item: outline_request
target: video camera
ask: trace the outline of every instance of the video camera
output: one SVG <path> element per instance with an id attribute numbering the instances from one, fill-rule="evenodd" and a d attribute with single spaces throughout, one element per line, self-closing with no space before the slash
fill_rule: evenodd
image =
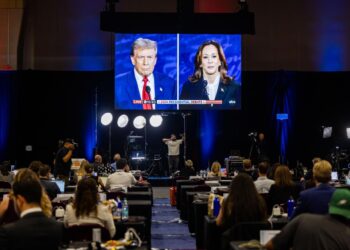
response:
<path id="1" fill-rule="evenodd" d="M 78 143 L 73 140 L 75 139 L 73 139 L 68 138 L 64 140 L 64 143 L 68 142 L 69 143 L 74 144 L 72 145 L 76 148 L 78 148 L 79 144 Z"/>

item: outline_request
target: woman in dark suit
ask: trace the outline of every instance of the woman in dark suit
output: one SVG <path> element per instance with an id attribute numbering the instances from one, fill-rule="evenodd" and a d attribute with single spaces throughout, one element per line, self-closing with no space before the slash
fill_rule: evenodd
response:
<path id="1" fill-rule="evenodd" d="M 181 104 L 179 109 L 201 109 L 205 108 L 218 109 L 235 109 L 240 108 L 241 104 L 240 98 L 241 92 L 240 85 L 229 76 L 227 74 L 228 67 L 223 50 L 220 44 L 215 41 L 210 40 L 203 43 L 198 49 L 196 55 L 194 64 L 195 68 L 193 75 L 190 76 L 183 86 L 180 98 L 182 100 L 195 100 L 218 101 L 222 101 L 221 104 L 193 105 Z"/>

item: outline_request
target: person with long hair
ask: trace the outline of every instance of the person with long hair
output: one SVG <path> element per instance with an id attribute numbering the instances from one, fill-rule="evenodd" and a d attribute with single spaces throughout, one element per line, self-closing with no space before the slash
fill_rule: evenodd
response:
<path id="1" fill-rule="evenodd" d="M 269 192 L 269 201 L 270 199 L 269 209 L 273 209 L 272 208 L 273 205 L 278 204 L 280 205 L 283 204 L 285 208 L 285 206 L 287 202 L 291 197 L 296 201 L 302 188 L 301 185 L 299 185 L 293 182 L 291 173 L 290 172 L 288 166 L 284 165 L 279 165 L 276 169 L 274 176 L 275 184 L 271 185 Z"/>
<path id="2" fill-rule="evenodd" d="M 1 249 L 58 249 L 63 233 L 63 229 L 62 225 L 52 218 L 50 218 L 45 210 L 51 206 L 50 200 L 45 200 L 49 203 L 44 204 L 43 196 L 45 193 L 36 174 L 31 170 L 27 168 L 19 170 L 15 177 L 12 189 L 11 195 L 14 205 L 15 210 L 20 217 L 17 221 L 0 227 L 0 243 Z M 6 196 L 5 202 L 9 205 L 9 198 Z"/>
<path id="3" fill-rule="evenodd" d="M 220 162 L 216 161 L 214 161 L 211 166 L 211 170 L 212 171 L 208 172 L 208 177 L 220 177 L 222 175 L 221 172 L 221 166 Z"/>
<path id="4" fill-rule="evenodd" d="M 231 77 L 227 74 L 228 70 L 228 67 L 225 55 L 222 47 L 217 41 L 209 40 L 200 45 L 195 56 L 194 67 L 194 72 L 183 85 L 182 91 L 180 97 L 181 100 L 201 100 L 222 101 L 222 104 L 211 104 L 206 106 L 207 108 L 220 109 L 229 109 L 240 108 L 240 95 L 241 89 L 239 84 Z M 180 109 L 199 109 L 203 108 L 203 105 L 180 105 Z"/>
<path id="5" fill-rule="evenodd" d="M 241 222 L 252 222 L 267 221 L 267 214 L 266 205 L 264 200 L 258 193 L 251 177 L 245 174 L 240 173 L 232 180 L 229 193 L 226 199 L 224 199 L 223 203 L 218 216 L 216 220 L 216 224 L 224 230 L 228 229 L 234 225 Z"/>
<path id="6" fill-rule="evenodd" d="M 64 218 L 64 225 L 68 227 L 76 225 L 89 224 L 96 224 L 100 225 L 104 227 L 109 231 L 111 238 L 115 235 L 116 230 L 112 214 L 108 207 L 100 203 L 99 204 L 99 199 L 97 185 L 95 180 L 91 178 L 82 178 L 78 183 L 77 189 L 75 194 L 75 198 L 73 204 L 68 204 L 66 208 L 66 212 Z"/>
<path id="7" fill-rule="evenodd" d="M 5 223 L 6 221 L 6 223 L 14 221 L 18 219 L 17 211 L 12 211 L 15 209 L 14 204 L 14 192 L 15 191 L 11 190 L 8 196 L 4 197 L 3 201 L 0 204 L 0 219 Z M 50 218 L 52 215 L 52 204 L 50 199 L 43 186 L 41 184 L 41 192 L 40 204 L 39 204 L 42 212 L 46 217 Z M 35 172 L 28 168 L 23 168 L 25 169 L 21 169 L 15 176 L 14 179 L 14 183 L 17 182 L 19 183 L 26 179 L 31 179 L 36 180 L 40 182 L 39 178 Z M 12 205 L 9 204 L 12 203 Z"/>

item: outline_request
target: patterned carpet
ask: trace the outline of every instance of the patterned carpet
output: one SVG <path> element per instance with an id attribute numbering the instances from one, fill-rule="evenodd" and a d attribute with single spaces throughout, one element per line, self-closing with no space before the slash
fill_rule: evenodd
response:
<path id="1" fill-rule="evenodd" d="M 195 244 L 195 238 L 191 236 L 188 229 L 188 225 L 185 223 L 181 223 L 179 219 L 179 213 L 175 207 L 171 207 L 168 198 L 158 198 L 154 200 L 154 204 L 152 212 L 152 249 L 179 249 L 183 250 L 196 249 Z"/>

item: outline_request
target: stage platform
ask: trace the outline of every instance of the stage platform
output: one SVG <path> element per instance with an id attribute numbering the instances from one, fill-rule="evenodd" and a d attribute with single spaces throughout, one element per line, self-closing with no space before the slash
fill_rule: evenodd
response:
<path id="1" fill-rule="evenodd" d="M 151 187 L 168 187 L 172 186 L 173 179 L 169 177 L 157 176 L 150 176 L 147 178 L 148 182 L 153 186 Z"/>

